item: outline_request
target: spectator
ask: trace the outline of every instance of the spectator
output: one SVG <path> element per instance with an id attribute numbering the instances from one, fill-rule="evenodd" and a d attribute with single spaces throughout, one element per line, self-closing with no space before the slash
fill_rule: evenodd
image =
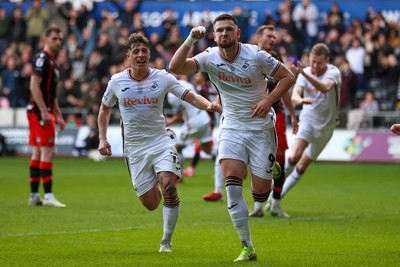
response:
<path id="1" fill-rule="evenodd" d="M 65 41 L 67 52 L 70 60 L 70 56 L 74 55 L 77 48 L 78 48 L 79 44 L 78 38 L 77 37 L 74 33 L 70 33 Z"/>
<path id="2" fill-rule="evenodd" d="M 302 2 L 296 5 L 293 11 L 293 18 L 299 31 L 304 33 L 305 40 L 304 41 L 304 48 L 310 48 L 316 41 L 318 33 L 318 27 L 319 11 L 316 5 L 311 2 L 311 0 L 302 0 Z"/>
<path id="3" fill-rule="evenodd" d="M 118 9 L 118 19 L 122 24 L 124 26 L 129 28 L 132 24 L 132 20 L 140 10 L 143 1 L 142 0 L 132 1 L 124 1 L 124 7 L 121 7 L 120 3 L 114 0 L 111 0 L 113 1 L 109 1 Z"/>
<path id="4" fill-rule="evenodd" d="M 130 30 L 130 32 L 140 32 L 144 33 L 144 27 L 141 15 L 142 14 L 138 12 L 137 14 L 136 12 L 132 18 L 132 22 L 129 28 Z"/>
<path id="5" fill-rule="evenodd" d="M 56 60 L 57 64 L 59 68 L 59 76 L 60 81 L 63 81 L 67 79 L 71 76 L 72 68 L 72 66 L 69 60 L 67 48 L 62 48 L 58 53 Z"/>
<path id="6" fill-rule="evenodd" d="M 379 12 L 372 20 L 370 24 L 366 23 L 367 26 L 366 29 L 367 30 L 371 31 L 373 38 L 377 38 L 380 34 L 384 34 L 386 36 L 388 35 L 388 31 L 389 29 L 388 25 L 381 12 Z"/>
<path id="7" fill-rule="evenodd" d="M 53 24 L 57 25 L 67 36 L 70 32 L 68 17 L 68 14 L 71 7 L 70 3 L 68 2 L 63 1 L 59 0 L 54 0 L 52 1 L 46 1 L 46 8 L 48 11 L 49 16 L 48 17 L 48 24 Z"/>
<path id="8" fill-rule="evenodd" d="M 3 53 L 8 46 L 8 38 L 10 31 L 10 29 L 11 19 L 8 17 L 6 9 L 2 7 L 0 7 L 0 54 L 4 54 Z"/>
<path id="9" fill-rule="evenodd" d="M 101 102 L 101 98 L 104 92 L 104 89 L 102 84 L 100 81 L 96 79 L 92 79 L 87 82 L 85 82 L 81 84 L 82 99 L 82 107 L 87 111 L 96 114 L 99 112 L 100 102 Z"/>
<path id="10" fill-rule="evenodd" d="M 349 63 L 352 70 L 355 74 L 356 83 L 357 87 L 356 90 L 358 91 L 365 92 L 366 88 L 364 80 L 364 64 L 365 52 L 365 48 L 361 46 L 361 42 L 359 39 L 355 38 L 351 41 L 351 47 L 347 50 L 346 54 L 346 58 Z"/>
<path id="11" fill-rule="evenodd" d="M 87 156 L 95 160 L 100 159 L 97 157 L 93 157 L 93 155 L 98 154 L 97 149 L 99 145 L 99 133 L 97 125 L 97 117 L 94 113 L 89 113 L 86 118 L 86 124 L 85 124 L 88 128 L 88 132 L 86 136 L 81 145 L 82 146 L 76 146 L 75 148 L 75 152 L 72 152 L 80 156 Z"/>
<path id="12" fill-rule="evenodd" d="M 11 47 L 12 47 L 16 50 L 18 50 L 25 44 L 26 40 L 27 23 L 24 17 L 23 18 L 23 13 L 22 9 L 18 6 L 16 6 L 12 13 L 11 21 L 10 23 L 10 27 L 13 31 L 10 31 L 9 39 L 9 43 Z"/>
<path id="13" fill-rule="evenodd" d="M 26 102 L 18 97 L 18 93 L 20 89 L 21 83 L 21 72 L 18 66 L 17 59 L 13 57 L 9 57 L 7 61 L 6 68 L 1 72 L 2 84 L 2 88 L 1 95 L 7 97 L 11 107 L 26 107 Z"/>
<path id="14" fill-rule="evenodd" d="M 182 37 L 180 35 L 180 31 L 179 27 L 175 25 L 170 28 L 169 35 L 165 41 L 164 39 L 163 45 L 166 50 L 169 53 L 168 58 L 165 59 L 168 61 L 169 61 L 172 56 L 173 55 L 174 55 L 176 51 L 184 41 Z"/>
<path id="15" fill-rule="evenodd" d="M 176 16 L 171 8 L 169 8 L 165 10 L 163 14 L 163 19 L 162 23 L 163 27 L 163 31 L 162 42 L 163 42 L 167 39 L 170 34 L 171 28 L 174 26 L 178 25 Z"/>
<path id="16" fill-rule="evenodd" d="M 20 85 L 18 89 L 18 102 L 20 107 L 25 107 L 29 102 L 31 96 L 30 94 L 30 90 L 28 90 L 33 67 L 31 62 L 27 62 L 20 65 L 21 73 L 20 81 Z"/>
<path id="17" fill-rule="evenodd" d="M 95 49 L 100 53 L 103 59 L 106 64 L 112 63 L 113 49 L 113 47 L 110 40 L 110 37 L 107 32 L 100 32 L 98 38 Z"/>
<path id="18" fill-rule="evenodd" d="M 341 110 L 342 109 L 347 109 L 355 107 L 354 98 L 355 100 L 355 76 L 348 62 L 345 58 L 343 58 L 343 62 L 338 66 L 340 66 L 339 68 L 341 73 L 341 77 L 342 81 L 340 93 L 340 101 L 339 101 Z"/>
<path id="19" fill-rule="evenodd" d="M 108 72 L 108 67 L 109 67 L 108 63 L 104 58 L 100 51 L 96 48 L 90 55 L 89 59 L 86 65 L 86 79 L 90 81 L 90 80 L 94 80 L 97 79 L 101 81 L 107 76 Z"/>
<path id="20" fill-rule="evenodd" d="M 86 61 L 83 54 L 83 50 L 81 47 L 77 47 L 71 59 L 71 77 L 78 82 L 83 82 L 84 78 L 85 80 L 85 75 Z"/>
<path id="21" fill-rule="evenodd" d="M 280 4 L 279 5 L 278 10 L 276 12 L 277 15 L 280 16 L 284 13 L 288 13 L 291 17 L 292 16 L 294 8 L 295 7 L 293 1 L 291 0 L 282 0 Z"/>
<path id="22" fill-rule="evenodd" d="M 338 30 L 333 28 L 327 34 L 324 41 L 327 45 L 330 51 L 330 59 L 332 63 L 336 57 L 342 54 L 342 50 L 341 49 L 339 40 L 340 34 Z"/>
<path id="23" fill-rule="evenodd" d="M 392 48 L 397 50 L 397 53 L 399 56 L 400 52 L 400 18 L 397 22 L 397 25 L 392 21 L 389 22 L 390 29 L 389 30 L 389 43 Z"/>
<path id="24" fill-rule="evenodd" d="M 339 5 L 337 3 L 333 3 L 331 6 L 329 11 L 327 15 L 325 16 L 324 21 L 323 27 L 325 31 L 325 32 L 329 32 L 330 30 L 335 29 L 337 30 L 339 34 L 342 34 L 345 30 L 344 17 L 343 13 L 340 9 Z"/>
<path id="25" fill-rule="evenodd" d="M 27 31 L 27 37 L 29 42 L 32 46 L 35 51 L 38 47 L 38 44 L 41 37 L 41 35 L 44 31 L 49 17 L 48 12 L 46 8 L 41 8 L 41 1 L 39 0 L 33 0 L 33 3 L 31 8 L 27 11 L 26 18 L 28 26 Z"/>
<path id="26" fill-rule="evenodd" d="M 358 109 L 351 110 L 348 114 L 348 119 L 346 127 L 350 130 L 357 130 L 362 127 L 369 127 L 376 126 L 378 120 L 373 117 L 379 112 L 379 107 L 378 103 L 374 98 L 374 96 L 372 92 L 369 91 L 365 93 L 364 100 L 360 104 Z"/>
<path id="27" fill-rule="evenodd" d="M 376 40 L 373 40 L 371 32 L 366 32 L 364 36 L 365 57 L 364 60 L 364 77 L 376 78 L 378 77 L 380 72 L 379 61 L 379 53 L 378 48 L 376 44 Z"/>
<path id="28" fill-rule="evenodd" d="M 293 21 L 291 16 L 289 12 L 281 12 L 280 15 L 279 19 L 277 23 L 277 29 L 282 30 L 286 30 L 287 34 L 291 35 L 292 37 L 293 38 L 297 40 L 299 38 L 298 33 L 298 31 L 295 22 Z M 298 53 L 301 53 L 301 51 L 298 51 Z"/>
<path id="29" fill-rule="evenodd" d="M 80 85 L 71 78 L 69 78 L 64 81 L 63 81 L 61 86 L 57 93 L 60 108 L 67 108 L 69 109 L 81 106 L 81 94 L 79 86 Z M 67 112 L 70 113 L 71 111 Z"/>
<path id="30" fill-rule="evenodd" d="M 240 6 L 236 6 L 232 11 L 232 14 L 236 19 L 238 23 L 238 28 L 242 29 L 241 30 L 240 39 L 241 42 L 247 42 L 249 38 L 249 36 L 247 35 L 249 24 L 249 18 L 250 16 L 248 8 L 246 6 L 244 9 Z"/>
<path id="31" fill-rule="evenodd" d="M 157 32 L 153 32 L 150 36 L 149 40 L 150 42 L 150 61 L 154 62 L 154 60 L 158 57 L 166 57 L 167 52 L 166 52 L 164 47 L 163 46 L 160 42 L 160 36 Z"/>
<path id="32" fill-rule="evenodd" d="M 89 58 L 90 55 L 96 46 L 97 30 L 96 23 L 94 19 L 93 19 L 89 21 L 88 25 L 84 27 L 81 31 L 77 24 L 75 24 L 74 20 L 71 20 L 70 23 L 71 29 L 73 33 L 77 36 L 78 40 L 78 46 L 82 47 L 84 52 L 83 54 L 85 59 Z"/>
<path id="33" fill-rule="evenodd" d="M 93 21 L 92 15 L 87 5 L 88 1 L 85 2 L 87 3 L 82 3 L 82 1 L 76 1 L 81 3 L 79 7 L 71 7 L 68 15 L 67 18 L 69 22 L 76 25 L 81 32 L 82 32 L 84 28 L 90 25 Z"/>

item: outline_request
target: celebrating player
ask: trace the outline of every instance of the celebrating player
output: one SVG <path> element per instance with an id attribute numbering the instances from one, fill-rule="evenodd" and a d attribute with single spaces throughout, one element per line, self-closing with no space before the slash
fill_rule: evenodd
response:
<path id="1" fill-rule="evenodd" d="M 161 242 L 159 252 L 172 252 L 172 237 L 177 221 L 180 208 L 180 201 L 177 190 L 176 183 L 181 177 L 181 167 L 175 146 L 175 136 L 172 131 L 167 131 L 163 108 L 164 100 L 168 92 L 190 103 L 201 110 L 218 111 L 208 100 L 201 96 L 194 94 L 182 86 L 175 77 L 164 70 L 158 70 L 149 67 L 150 56 L 149 41 L 142 33 L 133 33 L 128 37 L 126 57 L 130 63 L 130 67 L 112 76 L 104 94 L 98 118 L 99 134 L 99 153 L 106 156 L 112 156 L 111 144 L 107 141 L 107 131 L 112 107 L 118 102 L 121 118 L 125 159 L 134 189 L 144 207 L 151 211 L 157 208 L 163 195 L 164 200 L 163 213 L 164 232 Z"/>
<path id="2" fill-rule="evenodd" d="M 248 261 L 256 259 L 256 255 L 252 242 L 248 221 L 248 210 L 242 192 L 242 185 L 248 165 L 251 172 L 251 187 L 254 198 L 261 202 L 265 202 L 268 198 L 271 188 L 271 182 L 273 174 L 277 144 L 274 125 L 272 105 L 286 93 L 294 82 L 294 75 L 282 64 L 264 51 L 260 51 L 257 46 L 239 43 L 240 33 L 237 21 L 231 14 L 221 14 L 213 21 L 214 33 L 214 40 L 218 46 L 209 48 L 192 58 L 188 58 L 189 52 L 196 41 L 205 36 L 205 27 L 196 27 L 192 29 L 189 36 L 179 48 L 170 61 L 170 69 L 173 73 L 191 75 L 197 72 L 207 72 L 220 96 L 215 103 L 222 102 L 221 129 L 218 151 L 218 156 L 226 183 L 226 187 L 228 210 L 232 222 L 242 244 L 242 250 L 240 254 L 234 261 Z M 267 82 L 264 78 L 268 76 L 272 76 L 279 81 L 274 91 L 267 95 L 266 90 Z"/>
<path id="3" fill-rule="evenodd" d="M 334 130 L 338 122 L 338 111 L 340 95 L 341 81 L 340 71 L 337 67 L 329 63 L 329 48 L 324 43 L 318 43 L 313 46 L 310 52 L 310 66 L 305 68 L 298 61 L 297 68 L 298 76 L 292 94 L 292 101 L 296 104 L 303 104 L 302 110 L 299 117 L 300 123 L 293 150 L 290 156 L 286 159 L 285 166 L 285 170 L 287 177 L 282 190 L 282 197 L 298 182 L 310 164 L 315 161 L 331 138 Z"/>

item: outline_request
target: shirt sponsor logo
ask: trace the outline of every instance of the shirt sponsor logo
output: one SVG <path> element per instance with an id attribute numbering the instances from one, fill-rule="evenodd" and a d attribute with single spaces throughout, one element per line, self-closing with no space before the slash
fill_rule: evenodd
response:
<path id="1" fill-rule="evenodd" d="M 153 105 L 158 103 L 158 98 L 148 98 L 145 96 L 142 98 L 136 98 L 138 99 L 130 98 L 124 98 L 123 100 L 124 106 L 128 106 L 143 105 Z"/>
<path id="2" fill-rule="evenodd" d="M 251 78 L 241 77 L 237 75 L 227 75 L 226 73 L 220 72 L 218 74 L 218 79 L 222 81 L 229 82 L 233 82 L 243 84 L 251 84 Z"/>

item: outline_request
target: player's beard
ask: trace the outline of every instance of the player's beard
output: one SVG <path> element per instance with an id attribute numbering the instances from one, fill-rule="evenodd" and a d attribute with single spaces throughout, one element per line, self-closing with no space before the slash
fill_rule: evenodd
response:
<path id="1" fill-rule="evenodd" d="M 230 41 L 226 39 L 225 38 L 224 42 L 220 41 L 218 45 L 221 48 L 229 48 L 233 47 L 236 43 L 234 40 L 230 40 Z"/>

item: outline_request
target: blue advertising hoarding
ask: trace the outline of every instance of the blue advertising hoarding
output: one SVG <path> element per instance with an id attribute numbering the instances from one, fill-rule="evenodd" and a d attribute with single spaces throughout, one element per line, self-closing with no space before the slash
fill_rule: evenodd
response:
<path id="1" fill-rule="evenodd" d="M 222 13 L 230 13 L 235 7 L 240 6 L 249 16 L 249 24 L 248 29 L 241 29 L 246 31 L 249 37 L 266 18 L 266 12 L 270 12 L 272 17 L 277 19 L 275 13 L 282 1 L 189 1 L 154 1 L 144 0 L 140 9 L 145 28 L 148 35 L 154 32 L 162 33 L 162 23 L 165 9 L 172 9 L 177 17 L 181 29 L 182 35 L 187 35 L 193 25 L 199 25 L 201 20 L 212 21 L 217 16 Z M 371 7 L 377 12 L 381 12 L 387 21 L 392 21 L 396 24 L 400 19 L 400 3 L 396 0 L 374 1 L 357 1 L 353 0 L 343 1 L 319 1 L 315 0 L 313 1 L 319 9 L 321 22 L 333 3 L 337 3 L 343 12 L 347 25 L 355 18 L 365 19 L 369 7 Z M 106 9 L 110 12 L 117 14 L 118 10 L 112 2 L 108 1 L 99 0 L 91 2 L 95 19 L 99 19 L 100 15 L 102 9 Z M 6 8 L 10 13 L 17 0 L 1 1 L 0 6 Z M 32 1 L 22 1 L 22 9 L 25 11 L 32 5 Z M 124 7 L 124 0 L 119 4 Z M 292 1 L 296 4 L 301 1 Z M 43 1 L 43 7 L 45 7 L 45 1 Z"/>

